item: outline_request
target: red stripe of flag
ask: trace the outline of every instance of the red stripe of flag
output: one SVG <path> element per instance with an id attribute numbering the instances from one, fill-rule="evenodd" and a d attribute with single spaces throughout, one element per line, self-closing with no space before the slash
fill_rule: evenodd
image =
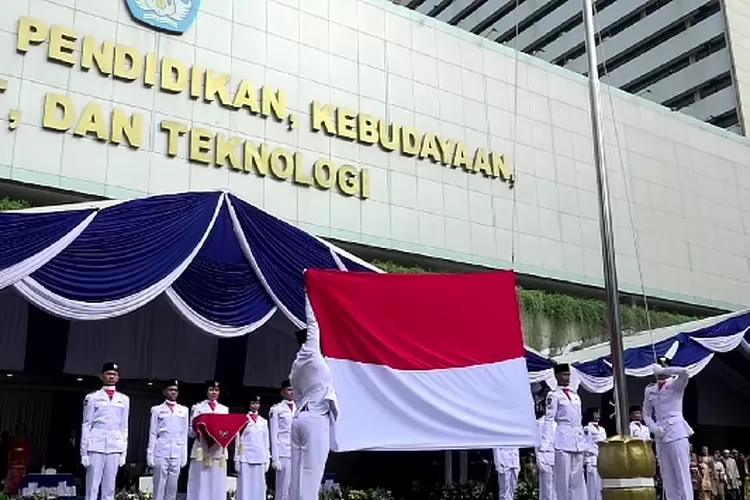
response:
<path id="1" fill-rule="evenodd" d="M 524 350 L 514 272 L 506 271 L 466 274 L 385 274 L 308 270 L 305 275 L 305 283 L 309 299 L 320 328 L 321 350 L 325 357 L 386 366 L 398 370 L 426 370 L 469 367 L 524 357 Z"/>

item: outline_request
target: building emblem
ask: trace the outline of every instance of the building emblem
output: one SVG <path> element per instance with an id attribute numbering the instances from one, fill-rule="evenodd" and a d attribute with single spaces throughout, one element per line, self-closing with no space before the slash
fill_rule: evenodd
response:
<path id="1" fill-rule="evenodd" d="M 200 0 L 126 0 L 127 6 L 133 18 L 138 21 L 157 29 L 172 33 L 181 34 L 185 32 L 190 26 L 196 17 L 200 4 Z"/>

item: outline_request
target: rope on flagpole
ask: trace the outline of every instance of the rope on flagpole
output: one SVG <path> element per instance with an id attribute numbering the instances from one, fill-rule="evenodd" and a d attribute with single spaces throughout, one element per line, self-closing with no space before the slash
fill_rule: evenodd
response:
<path id="1" fill-rule="evenodd" d="M 515 271 L 516 263 L 517 215 L 517 200 L 514 184 L 516 180 L 517 151 L 518 137 L 518 98 L 519 66 L 520 56 L 519 37 L 520 33 L 518 12 L 520 4 L 520 0 L 515 0 L 514 17 L 514 56 L 513 85 L 514 93 L 512 109 L 514 121 L 512 135 L 513 139 L 512 146 L 511 171 L 511 178 L 507 181 L 510 183 L 512 200 L 511 241 L 511 266 Z"/>
<path id="2" fill-rule="evenodd" d="M 655 365 L 658 361 L 658 357 L 656 352 L 648 298 L 646 292 L 641 261 L 639 240 L 634 222 L 631 193 L 632 187 L 632 176 L 626 174 L 626 164 L 621 144 L 618 124 L 612 94 L 612 85 L 606 84 L 608 101 L 612 115 L 614 134 L 620 167 L 619 172 L 622 176 L 625 195 L 628 208 L 628 215 L 634 243 L 634 249 L 639 279 L 640 289 L 646 315 L 647 328 L 651 342 L 651 349 Z M 607 59 L 604 54 L 600 27 L 598 23 L 598 14 L 596 6 L 596 2 L 593 3 L 594 17 L 594 21 L 596 24 L 596 34 L 598 38 L 598 47 L 602 55 L 602 73 L 605 79 L 609 76 L 606 63 Z"/>

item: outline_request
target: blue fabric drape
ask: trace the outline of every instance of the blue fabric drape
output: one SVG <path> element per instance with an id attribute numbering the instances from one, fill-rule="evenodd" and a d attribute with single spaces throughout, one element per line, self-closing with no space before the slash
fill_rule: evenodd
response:
<path id="1" fill-rule="evenodd" d="M 546 370 L 553 367 L 553 362 L 550 360 L 530 350 L 526 350 L 525 356 L 526 360 L 527 369 L 531 372 L 538 372 Z"/>
<path id="2" fill-rule="evenodd" d="M 229 195 L 243 234 L 251 250 L 261 276 L 270 290 L 295 318 L 305 323 L 305 297 L 303 274 L 305 269 L 339 269 L 328 247 L 312 236 L 299 229 L 256 208 L 235 197 Z"/>
<path id="3" fill-rule="evenodd" d="M 654 363 L 657 357 L 672 354 L 672 365 L 686 367 L 697 366 L 715 353 L 724 352 L 734 346 L 731 339 L 743 333 L 745 340 L 750 340 L 750 312 L 745 312 L 723 319 L 719 317 L 713 322 L 699 328 L 691 328 L 690 324 L 685 325 L 685 331 L 680 332 L 652 344 L 648 335 L 644 336 L 644 345 L 629 348 L 624 351 L 624 362 L 626 370 L 646 372 Z M 612 377 L 611 355 L 607 355 L 598 358 L 572 363 L 575 368 L 587 376 L 602 378 Z M 542 371 L 541 365 L 529 365 L 530 371 Z"/>
<path id="4" fill-rule="evenodd" d="M 220 193 L 188 193 L 135 200 L 101 210 L 89 227 L 61 253 L 32 275 L 34 279 L 51 291 L 68 299 L 87 302 L 103 302 L 124 298 L 146 289 L 163 279 L 184 261 L 196 247 L 204 235 L 213 216 Z"/>
<path id="5" fill-rule="evenodd" d="M 35 255 L 55 243 L 69 233 L 94 211 L 92 210 L 75 210 L 46 213 L 20 213 L 6 212 L 0 213 L 0 270 L 6 269 Z"/>
<path id="6" fill-rule="evenodd" d="M 294 322 L 305 323 L 305 298 L 303 275 L 305 269 L 338 269 L 340 264 L 348 271 L 375 272 L 371 268 L 307 233 L 231 195 L 219 191 L 158 196 L 125 202 L 98 210 L 67 210 L 44 213 L 0 213 L 0 272 L 35 256 L 66 238 L 73 240 L 64 250 L 46 262 L 54 253 L 40 259 L 36 266 L 14 268 L 2 286 L 11 284 L 41 307 L 60 316 L 81 319 L 99 319 L 107 317 L 112 302 L 133 297 L 157 284 L 169 285 L 167 278 L 176 270 L 185 268 L 169 288 L 154 288 L 154 297 L 142 293 L 133 311 L 165 290 L 172 297 L 173 305 L 200 327 L 216 335 L 229 336 L 241 334 L 260 325 L 278 306 Z M 682 366 L 696 366 L 713 353 L 735 348 L 740 333 L 750 342 L 750 312 L 701 323 L 699 328 L 687 329 L 651 346 L 650 341 L 625 351 L 625 363 L 628 370 L 646 370 L 654 362 L 654 355 L 664 355 L 678 343 L 672 363 Z M 609 355 L 573 363 L 577 370 L 590 377 L 612 377 Z M 530 350 L 526 352 L 527 367 L 532 374 L 550 371 L 555 362 Z M 80 304 L 100 307 L 91 312 Z M 35 281 L 27 280 L 26 271 Z"/>
<path id="7" fill-rule="evenodd" d="M 173 285 L 174 289 L 185 302 L 202 317 L 219 324 L 238 327 L 254 323 L 260 320 L 275 306 L 263 287 L 244 255 L 235 235 L 226 204 L 222 207 L 213 229 L 201 250 L 188 268 Z"/>

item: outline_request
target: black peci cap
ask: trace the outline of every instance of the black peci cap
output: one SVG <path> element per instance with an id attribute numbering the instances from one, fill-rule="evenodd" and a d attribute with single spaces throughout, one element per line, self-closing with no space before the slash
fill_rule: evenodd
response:
<path id="1" fill-rule="evenodd" d="M 630 406 L 629 411 L 631 413 L 638 411 L 641 411 L 641 406 L 637 405 L 632 405 L 634 406 Z"/>
<path id="2" fill-rule="evenodd" d="M 287 389 L 292 387 L 289 379 L 286 379 L 282 381 L 281 386 L 281 390 Z"/>
<path id="3" fill-rule="evenodd" d="M 175 388 L 179 389 L 179 381 L 175 379 L 170 379 L 170 380 L 165 381 L 163 389 L 166 390 L 171 388 Z"/>
<path id="4" fill-rule="evenodd" d="M 102 373 L 107 373 L 105 372 L 113 371 L 119 373 L 119 366 L 117 363 L 113 362 L 107 362 L 102 365 Z"/>
<path id="5" fill-rule="evenodd" d="M 253 395 L 252 397 L 251 395 L 250 401 L 251 403 L 256 402 L 260 403 L 261 401 L 261 396 L 257 395 Z"/>
<path id="6" fill-rule="evenodd" d="M 205 387 L 206 389 L 215 388 L 220 388 L 220 382 L 216 380 L 207 380 L 205 383 Z"/>
<path id="7" fill-rule="evenodd" d="M 554 367 L 554 374 L 566 373 L 570 373 L 570 365 L 566 363 L 562 363 L 560 364 L 556 364 Z"/>

